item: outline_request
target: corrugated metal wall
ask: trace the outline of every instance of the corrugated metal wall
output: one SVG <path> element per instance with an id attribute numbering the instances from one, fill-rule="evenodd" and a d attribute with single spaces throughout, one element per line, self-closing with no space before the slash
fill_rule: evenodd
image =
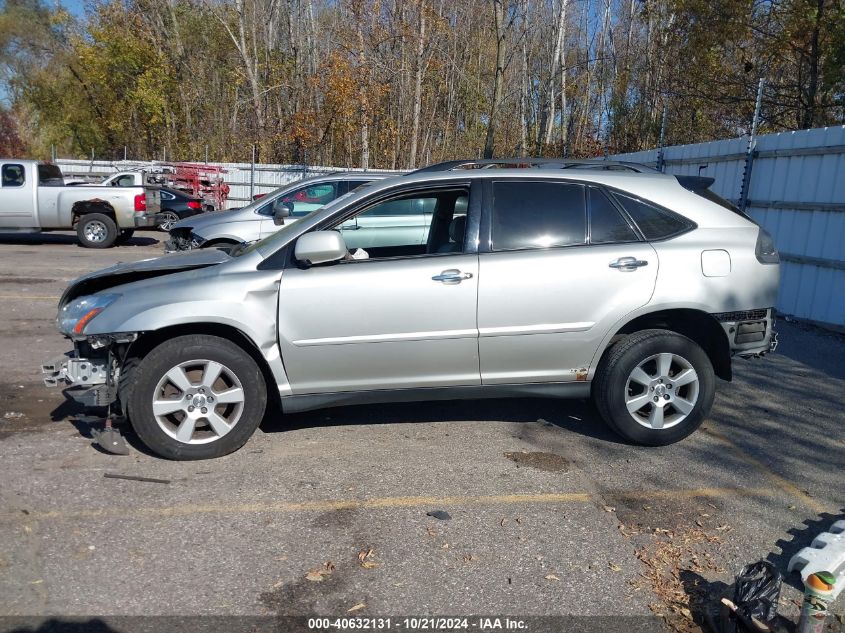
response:
<path id="1" fill-rule="evenodd" d="M 756 142 L 747 197 L 747 212 L 773 235 L 782 259 L 780 296 L 778 306 L 780 312 L 839 329 L 845 328 L 845 126 L 758 136 Z M 669 147 L 663 149 L 664 170 L 668 173 L 709 176 L 716 179 L 712 189 L 722 196 L 735 202 L 740 199 L 746 161 L 747 137 L 706 143 Z M 655 165 L 658 159 L 657 149 L 610 157 Z"/>
<path id="2" fill-rule="evenodd" d="M 306 177 L 341 171 L 364 171 L 357 169 L 348 169 L 332 167 L 272 164 L 255 164 L 253 194 L 267 193 L 279 187 Z M 110 174 L 120 171 L 149 168 L 158 164 L 153 162 L 131 161 L 99 161 L 58 159 L 56 163 L 67 178 L 74 177 L 97 181 Z M 241 207 L 250 201 L 251 163 L 208 163 L 209 166 L 218 166 L 227 170 L 222 176 L 230 188 L 228 208 Z"/>

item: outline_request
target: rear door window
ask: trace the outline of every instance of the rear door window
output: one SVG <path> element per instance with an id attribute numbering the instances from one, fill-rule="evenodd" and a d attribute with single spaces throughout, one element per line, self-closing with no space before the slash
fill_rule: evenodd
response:
<path id="1" fill-rule="evenodd" d="M 59 167 L 55 165 L 40 164 L 38 166 L 39 186 L 63 186 L 64 182 L 63 175 Z"/>
<path id="2" fill-rule="evenodd" d="M 662 240 L 682 234 L 695 226 L 692 222 L 677 214 L 649 203 L 638 198 L 617 192 L 613 192 L 612 195 L 631 217 L 647 240 Z"/>
<path id="3" fill-rule="evenodd" d="M 600 190 L 592 187 L 588 189 L 589 193 L 590 239 L 590 244 L 604 244 L 637 241 L 638 237 L 636 233 L 609 198 Z"/>
<path id="4" fill-rule="evenodd" d="M 584 186 L 570 183 L 535 181 L 500 181 L 493 183 L 493 198 L 491 238 L 493 251 L 519 250 L 579 245 L 586 244 L 586 215 Z"/>
<path id="5" fill-rule="evenodd" d="M 25 173 L 23 165 L 17 164 L 4 164 L 2 167 L 2 187 L 20 187 L 24 185 L 25 181 Z"/>

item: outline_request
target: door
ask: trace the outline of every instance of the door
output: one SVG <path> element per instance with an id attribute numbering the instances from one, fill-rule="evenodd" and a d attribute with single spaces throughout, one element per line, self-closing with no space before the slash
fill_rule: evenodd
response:
<path id="1" fill-rule="evenodd" d="M 606 332 L 628 313 L 648 302 L 654 289 L 658 259 L 652 246 L 639 240 L 637 232 L 601 190 L 567 182 L 502 180 L 489 184 L 485 192 L 485 206 L 489 211 L 489 246 L 479 259 L 479 349 L 483 384 L 586 381 L 592 358 Z"/>
<path id="2" fill-rule="evenodd" d="M 34 193 L 36 186 L 36 174 L 27 172 L 23 164 L 12 162 L 0 163 L 0 227 L 37 227 L 38 223 L 34 216 L 35 204 Z"/>
<path id="3" fill-rule="evenodd" d="M 365 252 L 369 259 L 350 260 L 306 269 L 291 267 L 283 271 L 280 287 L 279 329 L 283 360 L 294 394 L 343 391 L 474 385 L 480 384 L 476 314 L 478 279 L 478 261 L 474 243 L 467 246 L 450 239 L 448 230 L 458 198 L 469 192 L 453 190 L 404 193 L 402 198 L 432 209 L 430 233 L 441 237 L 421 246 L 416 235 L 405 240 L 393 239 L 388 246 L 376 246 Z M 338 223 L 332 229 L 348 224 L 354 217 Z"/>

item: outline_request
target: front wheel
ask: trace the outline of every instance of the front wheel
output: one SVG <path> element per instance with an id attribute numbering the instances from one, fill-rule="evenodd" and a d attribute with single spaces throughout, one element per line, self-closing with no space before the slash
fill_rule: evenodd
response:
<path id="1" fill-rule="evenodd" d="M 691 339 L 667 330 L 644 330 L 630 335 L 612 347 L 599 365 L 593 385 L 593 399 L 601 415 L 611 428 L 626 439 L 637 444 L 653 446 L 667 445 L 679 441 L 692 433 L 701 425 L 711 409 L 715 392 L 715 374 L 707 354 Z"/>
<path id="2" fill-rule="evenodd" d="M 100 213 L 88 213 L 79 217 L 76 228 L 79 241 L 84 247 L 93 248 L 107 248 L 113 245 L 118 236 L 118 228 L 114 220 L 108 216 Z"/>
<path id="3" fill-rule="evenodd" d="M 243 446 L 258 426 L 264 414 L 267 398 L 266 386 L 263 375 L 253 358 L 240 347 L 227 339 L 206 335 L 189 335 L 175 338 L 161 344 L 136 363 L 129 362 L 130 374 L 121 386 L 121 400 L 126 402 L 129 421 L 144 444 L 160 456 L 176 460 L 191 460 L 212 458 L 228 454 Z"/>

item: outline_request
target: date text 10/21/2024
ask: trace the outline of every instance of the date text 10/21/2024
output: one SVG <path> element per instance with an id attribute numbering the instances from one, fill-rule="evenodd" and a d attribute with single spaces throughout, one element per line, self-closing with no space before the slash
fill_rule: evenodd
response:
<path id="1" fill-rule="evenodd" d="M 484 631 L 503 630 L 527 630 L 527 624 L 523 620 L 507 617 L 448 618 L 438 617 L 421 617 L 389 618 L 369 617 L 353 618 L 308 618 L 308 629 L 313 630 L 401 630 L 417 631 L 430 630 L 437 631 L 474 630 Z"/>

